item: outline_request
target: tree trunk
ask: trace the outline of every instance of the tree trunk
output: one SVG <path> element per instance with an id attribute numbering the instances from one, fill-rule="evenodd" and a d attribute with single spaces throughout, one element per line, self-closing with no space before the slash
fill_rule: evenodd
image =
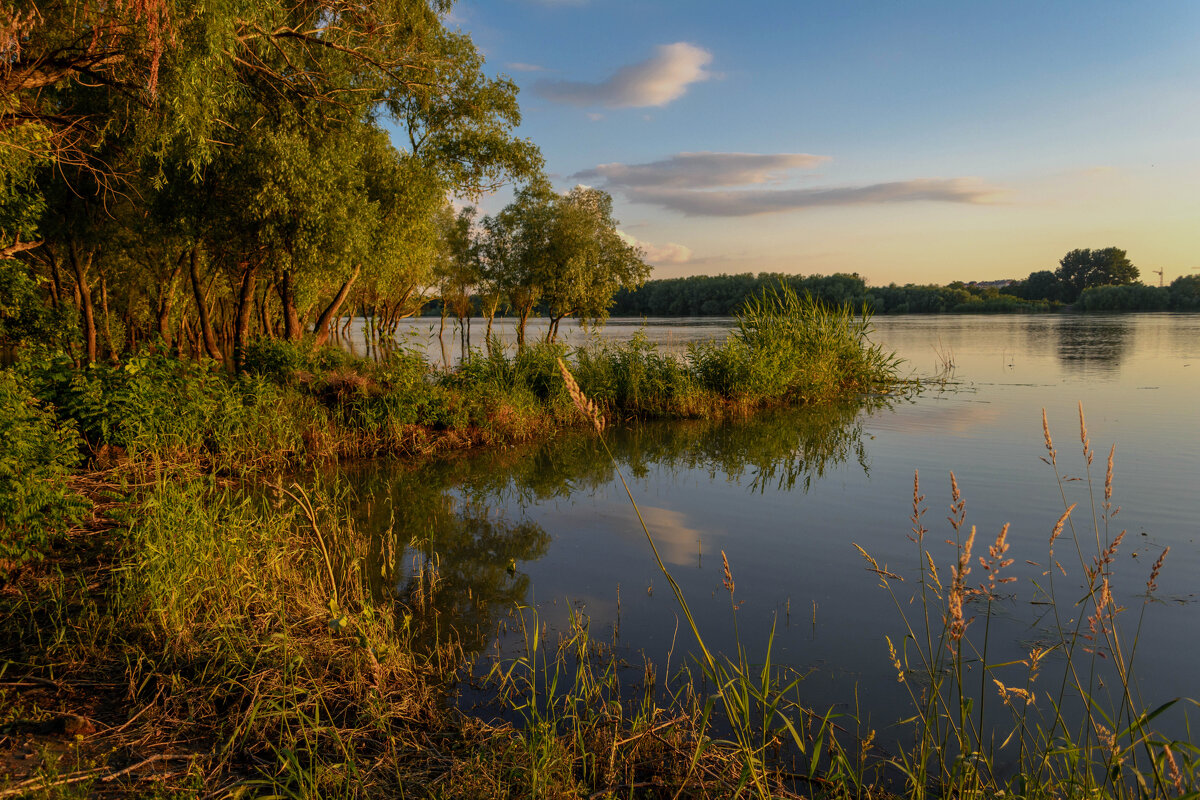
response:
<path id="1" fill-rule="evenodd" d="M 236 312 L 236 319 L 233 331 L 233 363 L 235 373 L 240 373 L 243 367 L 244 351 L 248 336 L 257 279 L 257 265 L 243 264 L 241 284 Z"/>
<path id="2" fill-rule="evenodd" d="M 303 336 L 303 328 L 301 324 L 295 301 L 294 287 L 290 270 L 284 270 L 281 280 L 278 285 L 278 291 L 281 302 L 284 325 L 284 337 L 289 341 L 298 341 Z"/>
<path id="3" fill-rule="evenodd" d="M 95 363 L 97 356 L 97 334 L 94 316 L 94 310 L 90 290 L 87 281 L 87 273 L 90 268 L 92 259 L 92 252 L 88 253 L 86 261 L 81 261 L 76 244 L 72 243 L 69 248 L 70 260 L 75 279 L 78 302 L 84 328 L 85 349 L 87 364 Z"/>
<path id="4" fill-rule="evenodd" d="M 104 336 L 109 358 L 111 360 L 116 360 L 117 356 L 112 338 L 111 325 L 111 320 L 109 308 L 106 281 L 101 270 L 100 282 L 101 296 L 101 305 Z"/>
<path id="5" fill-rule="evenodd" d="M 208 306 L 201 286 L 198 269 L 199 247 L 194 245 L 189 255 L 189 273 L 195 301 L 197 307 L 199 326 L 199 333 L 202 338 L 205 351 L 210 358 L 224 362 L 224 357 L 221 351 L 217 346 L 209 314 Z"/>
<path id="6" fill-rule="evenodd" d="M 271 324 L 268 312 L 270 293 L 269 289 L 263 292 L 257 299 L 258 315 L 258 323 L 263 337 L 272 337 L 272 333 Z"/>
<path id="7" fill-rule="evenodd" d="M 60 275 L 59 271 L 58 258 L 47 246 L 44 251 L 50 268 L 52 305 L 56 310 L 60 308 L 62 292 Z"/>
<path id="8" fill-rule="evenodd" d="M 355 267 L 353 273 L 344 283 L 328 306 L 319 315 L 314 325 L 314 331 L 317 346 L 324 345 L 328 341 L 331 323 L 337 315 L 343 302 L 344 302 L 360 272 L 361 265 Z"/>
<path id="9" fill-rule="evenodd" d="M 165 348 L 170 348 L 172 339 L 169 321 L 178 277 L 182 269 L 183 262 L 188 257 L 185 250 L 180 256 L 165 285 L 160 289 L 157 302 L 157 328 Z"/>
<path id="10" fill-rule="evenodd" d="M 532 310 L 532 303 L 522 306 L 519 310 L 519 321 L 517 335 L 518 349 L 523 348 L 525 344 L 525 330 L 527 320 Z"/>

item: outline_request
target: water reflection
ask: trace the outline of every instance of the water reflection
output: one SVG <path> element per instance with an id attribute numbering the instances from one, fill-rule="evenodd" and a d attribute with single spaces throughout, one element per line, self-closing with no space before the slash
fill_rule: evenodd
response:
<path id="1" fill-rule="evenodd" d="M 553 537 L 566 531 L 548 531 L 529 516 L 534 507 L 587 495 L 617 481 L 613 465 L 594 434 L 575 432 L 526 446 L 436 460 L 415 467 L 391 462 L 370 463 L 344 475 L 360 500 L 353 512 L 361 529 L 373 532 L 370 569 L 377 597 L 394 596 L 419 632 L 430 635 L 453 627 L 469 651 L 486 647 L 499 619 L 517 604 L 531 601 L 529 565 L 545 555 Z M 816 480 L 838 464 L 855 464 L 865 474 L 869 469 L 861 416 L 886 401 L 870 398 L 859 403 L 769 412 L 747 420 L 650 423 L 608 431 L 607 441 L 624 474 L 634 480 L 694 470 L 744 486 L 749 491 L 807 492 Z M 678 544 L 681 553 L 693 552 L 698 535 L 679 513 L 645 504 L 664 545 Z M 598 565 L 584 560 L 574 565 L 580 582 L 588 579 Z"/>
<path id="2" fill-rule="evenodd" d="M 1111 373 L 1117 371 L 1131 346 L 1132 325 L 1126 316 L 1096 317 L 1076 319 L 1064 318 L 1058 326 L 1056 346 L 1057 355 L 1065 370 L 1072 373 L 1089 372 Z"/>

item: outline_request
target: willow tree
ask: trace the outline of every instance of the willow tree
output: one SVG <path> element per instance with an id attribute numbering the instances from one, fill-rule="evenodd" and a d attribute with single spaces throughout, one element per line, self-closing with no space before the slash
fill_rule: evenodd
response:
<path id="1" fill-rule="evenodd" d="M 635 289 L 649 278 L 650 268 L 642 259 L 640 250 L 620 237 L 617 231 L 617 221 L 612 217 L 612 197 L 600 189 L 578 186 L 556 200 L 545 259 L 539 260 L 545 270 L 541 278 L 541 298 L 550 322 L 547 332 L 547 341 L 555 341 L 561 319 L 571 316 L 598 321 L 606 319 L 617 289 Z"/>
<path id="2" fill-rule="evenodd" d="M 639 287 L 649 275 L 650 267 L 643 262 L 640 251 L 620 238 L 612 211 L 612 198 L 602 190 L 579 186 L 564 195 L 557 194 L 543 178 L 523 187 L 505 209 L 484 221 L 484 235 L 481 247 L 487 276 L 504 288 L 518 318 L 518 342 L 523 345 L 528 317 L 540 303 L 550 321 L 546 340 L 555 341 L 561 320 L 568 316 L 600 320 L 606 318 L 617 289 Z"/>
<path id="3" fill-rule="evenodd" d="M 206 350 L 215 356 L 218 329 L 240 354 L 255 301 L 267 331 L 266 309 L 277 294 L 283 335 L 297 337 L 312 319 L 319 336 L 365 275 L 375 290 L 408 294 L 428 273 L 429 221 L 450 192 L 473 194 L 534 170 L 541 161 L 535 146 L 512 135 L 519 121 L 515 84 L 483 75 L 482 60 L 467 36 L 445 30 L 443 0 L 268 0 L 196 5 L 174 0 L 18 0 L 0 11 L 0 235 L 1 257 L 35 249 L 49 223 L 63 218 L 63 186 L 105 215 L 124 197 L 156 217 L 146 230 L 167 233 L 150 275 L 174 286 L 185 265 Z M 146 240 L 84 253 L 74 226 L 52 225 L 55 250 L 82 253 L 72 283 L 85 318 L 89 294 L 112 259 L 137 264 L 121 247 L 144 247 Z M 152 311 L 137 319 L 164 332 L 175 307 L 172 291 L 156 292 L 151 279 L 126 281 Z M 28 269 L 52 271 L 30 255 Z M 93 313 L 86 345 L 95 351 Z M 383 298 L 393 309 L 406 302 Z"/>

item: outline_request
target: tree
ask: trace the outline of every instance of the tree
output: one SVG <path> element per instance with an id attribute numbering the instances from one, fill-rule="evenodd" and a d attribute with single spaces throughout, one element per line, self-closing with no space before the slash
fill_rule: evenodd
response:
<path id="1" fill-rule="evenodd" d="M 556 201 L 547 257 L 543 263 L 548 268 L 542 279 L 542 301 L 550 321 L 546 341 L 555 341 L 561 319 L 572 316 L 599 321 L 606 319 L 617 289 L 632 289 L 644 284 L 651 269 L 642 259 L 640 251 L 620 237 L 613 217 L 611 196 L 599 189 L 578 186 Z"/>
<path id="2" fill-rule="evenodd" d="M 1059 268 L 1055 273 L 1064 286 L 1066 296 L 1063 298 L 1069 302 L 1076 300 L 1085 289 L 1096 286 L 1133 284 L 1139 276 L 1139 271 L 1128 258 L 1125 251 L 1115 247 L 1109 247 L 1100 250 L 1077 249 L 1070 252 L 1061 259 Z"/>
<path id="3" fill-rule="evenodd" d="M 565 195 L 556 194 L 545 179 L 539 179 L 522 188 L 512 203 L 494 217 L 484 218 L 485 236 L 481 248 L 485 280 L 502 287 L 518 317 L 518 344 L 524 344 L 526 319 L 539 302 L 550 319 L 546 340 L 555 341 L 561 319 L 570 316 L 600 320 L 606 318 L 617 290 L 639 287 L 649 275 L 650 267 L 643 262 L 639 250 L 620 238 L 612 214 L 612 199 L 605 191 L 580 186 Z"/>
<path id="4" fill-rule="evenodd" d="M 439 260 L 437 278 L 442 308 L 441 314 L 443 327 L 447 313 L 453 313 L 459 323 L 462 353 L 466 353 L 470 345 L 469 332 L 469 322 L 473 304 L 471 295 L 480 278 L 478 251 L 473 230 L 476 213 L 475 207 L 467 206 L 455 214 L 449 207 L 438 217 L 445 249 L 443 258 Z"/>
<path id="5" fill-rule="evenodd" d="M 1028 300 L 1039 300 L 1058 301 L 1063 299 L 1065 285 L 1055 272 L 1048 270 L 1034 271 L 1023 281 L 1019 281 L 1008 287 L 1007 293 Z"/>

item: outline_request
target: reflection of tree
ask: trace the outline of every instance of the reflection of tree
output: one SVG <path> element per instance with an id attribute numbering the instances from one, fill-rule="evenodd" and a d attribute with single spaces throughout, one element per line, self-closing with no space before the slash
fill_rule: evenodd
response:
<path id="1" fill-rule="evenodd" d="M 760 414 L 749 420 L 721 423 L 694 423 L 690 428 L 679 424 L 647 426 L 617 435 L 614 453 L 636 475 L 644 472 L 647 464 L 655 463 L 673 468 L 703 468 L 712 476 L 719 474 L 736 480 L 748 473 L 752 476 L 749 487 L 760 492 L 773 483 L 776 489 L 789 490 L 799 487 L 807 492 L 814 477 L 819 478 L 829 468 L 845 462 L 852 456 L 865 472 L 868 468 L 859 413 L 870 405 L 878 405 L 879 401 L 794 409 L 781 409 Z"/>
<path id="2" fill-rule="evenodd" d="M 1099 370 L 1109 372 L 1118 370 L 1128 348 L 1132 329 L 1128 320 L 1115 316 L 1111 317 L 1080 319 L 1063 319 L 1057 329 L 1057 356 L 1065 369 L 1078 372 Z"/>
<path id="3" fill-rule="evenodd" d="M 520 570 L 521 563 L 540 558 L 548 550 L 549 534 L 536 523 L 497 516 L 488 509 L 508 502 L 520 507 L 602 487 L 616 480 L 613 466 L 600 442 L 589 432 L 574 432 L 527 446 L 434 460 L 416 466 L 387 462 L 368 465 L 345 476 L 355 486 L 360 502 L 355 516 L 360 528 L 374 533 L 367 574 L 373 576 L 377 596 L 395 595 L 413 614 L 412 624 L 430 633 L 453 626 L 468 649 L 484 646 L 500 615 L 524 600 L 530 581 Z M 654 469 L 674 471 L 697 469 L 745 482 L 751 490 L 807 491 L 813 479 L 851 459 L 868 470 L 860 413 L 884 402 L 875 400 L 864 403 L 774 410 L 744 420 L 655 422 L 608 430 L 605 439 L 625 474 L 644 478 Z"/>
<path id="4" fill-rule="evenodd" d="M 525 599 L 529 586 L 529 577 L 517 569 L 518 562 L 539 559 L 546 551 L 550 538 L 541 526 L 531 521 L 514 523 L 502 518 L 490 518 L 486 509 L 469 504 L 447 518 L 449 523 L 410 543 L 412 566 L 398 592 L 400 599 L 419 612 L 413 616 L 419 632 L 432 636 L 448 623 L 457 631 L 466 650 L 476 650 L 485 645 L 498 617 Z"/>
<path id="5" fill-rule="evenodd" d="M 374 533 L 366 572 L 372 579 L 375 596 L 393 595 L 413 611 L 411 624 L 429 637 L 453 627 L 465 648 L 476 649 L 484 645 L 498 615 L 525 599 L 530 579 L 517 568 L 521 562 L 539 559 L 546 551 L 550 539 L 544 529 L 530 521 L 515 522 L 490 515 L 486 507 L 457 497 L 452 491 L 458 477 L 451 461 L 415 469 L 403 466 L 359 472 L 352 477 L 361 501 L 354 515 L 361 529 Z"/>

